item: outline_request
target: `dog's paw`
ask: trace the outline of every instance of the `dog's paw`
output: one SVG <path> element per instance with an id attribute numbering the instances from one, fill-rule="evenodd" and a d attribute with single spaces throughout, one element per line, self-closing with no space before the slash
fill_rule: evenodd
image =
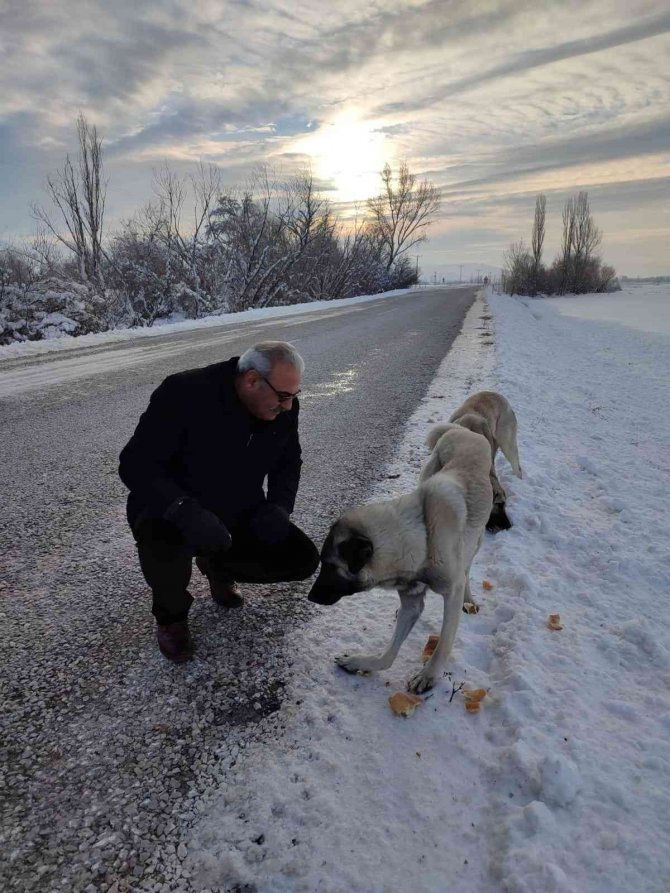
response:
<path id="1" fill-rule="evenodd" d="M 373 658 L 363 655 L 346 655 L 335 656 L 335 661 L 338 666 L 349 673 L 366 673 L 371 672 L 379 668 L 377 660 Z"/>
<path id="2" fill-rule="evenodd" d="M 467 614 L 475 614 L 479 613 L 480 608 L 478 604 L 474 602 L 470 601 L 471 602 L 464 602 L 462 607 L 462 611 Z"/>
<path id="3" fill-rule="evenodd" d="M 408 691 L 415 694 L 420 694 L 432 688 L 436 681 L 433 674 L 426 672 L 425 668 L 412 676 L 407 685 Z"/>
<path id="4" fill-rule="evenodd" d="M 506 512 L 506 507 L 504 502 L 493 504 L 493 506 L 488 520 L 486 523 L 486 529 L 490 532 L 494 533 L 505 530 L 509 530 L 513 525 Z"/>

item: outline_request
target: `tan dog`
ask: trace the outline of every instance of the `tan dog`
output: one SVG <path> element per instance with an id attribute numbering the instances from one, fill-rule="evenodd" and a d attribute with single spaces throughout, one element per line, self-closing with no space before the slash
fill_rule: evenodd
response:
<path id="1" fill-rule="evenodd" d="M 496 474 L 495 467 L 495 457 L 499 447 L 510 464 L 515 475 L 521 479 L 523 473 L 519 463 L 517 443 L 517 421 L 514 411 L 504 396 L 492 391 L 482 391 L 471 396 L 452 414 L 449 421 L 486 437 L 491 449 L 491 467 L 490 474 L 493 491 L 493 509 L 485 528 L 492 532 L 508 529 L 512 526 L 506 512 L 506 494 Z"/>
<path id="2" fill-rule="evenodd" d="M 452 647 L 464 601 L 473 602 L 469 582 L 470 566 L 483 538 L 486 522 L 491 513 L 492 493 L 490 478 L 491 452 L 487 441 L 481 436 L 452 423 L 435 427 L 427 437 L 432 453 L 421 474 L 417 490 L 397 498 L 352 509 L 344 514 L 332 527 L 322 548 L 322 567 L 309 595 L 311 601 L 326 605 L 335 604 L 341 597 L 377 587 L 397 589 L 401 603 L 392 640 L 381 655 L 344 655 L 335 659 L 338 665 L 349 672 L 383 670 L 391 666 L 402 644 L 422 612 L 426 590 L 431 589 L 444 597 L 444 613 L 440 640 L 430 660 L 409 682 L 408 688 L 416 693 L 427 690 L 439 679 Z"/>

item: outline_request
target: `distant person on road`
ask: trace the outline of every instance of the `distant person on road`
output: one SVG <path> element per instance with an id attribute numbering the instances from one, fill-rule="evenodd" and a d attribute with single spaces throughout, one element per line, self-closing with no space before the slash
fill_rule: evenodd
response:
<path id="1" fill-rule="evenodd" d="M 131 438 L 120 454 L 119 475 L 129 490 L 127 516 L 137 544 L 141 569 L 152 592 L 159 648 L 166 658 L 181 664 L 193 655 L 187 617 L 193 599 L 187 590 L 194 556 L 201 572 L 207 576 L 213 600 L 225 609 L 243 605 L 238 581 L 258 583 L 304 580 L 314 573 L 319 563 L 318 551 L 308 536 L 290 521 L 299 484 L 302 461 L 298 430 L 299 397 L 304 361 L 290 343 L 267 340 L 224 362 L 168 376 L 156 389 Z M 267 478 L 267 495 L 262 487 Z"/>

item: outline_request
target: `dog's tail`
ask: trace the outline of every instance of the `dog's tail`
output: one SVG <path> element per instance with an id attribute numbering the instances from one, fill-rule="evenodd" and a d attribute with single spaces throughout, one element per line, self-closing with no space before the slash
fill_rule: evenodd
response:
<path id="1" fill-rule="evenodd" d="M 504 424 L 499 423 L 497 437 L 498 444 L 503 454 L 509 462 L 515 475 L 519 478 L 522 478 L 522 471 L 519 458 L 517 442 L 517 419 L 510 405 L 505 410 Z"/>
<path id="2" fill-rule="evenodd" d="M 434 426 L 429 432 L 426 439 L 426 443 L 429 449 L 432 451 L 444 433 L 457 426 L 452 423 L 447 423 Z"/>

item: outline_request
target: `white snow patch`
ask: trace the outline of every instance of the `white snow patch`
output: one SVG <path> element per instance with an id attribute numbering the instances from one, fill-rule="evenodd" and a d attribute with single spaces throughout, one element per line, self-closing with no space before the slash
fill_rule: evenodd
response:
<path id="1" fill-rule="evenodd" d="M 558 311 L 563 315 L 592 320 L 614 322 L 648 333 L 670 335 L 670 287 L 667 283 L 661 284 L 639 283 L 641 284 L 628 284 L 619 292 L 612 293 L 562 297 L 558 299 Z"/>
<path id="2" fill-rule="evenodd" d="M 573 802 L 582 785 L 579 773 L 574 763 L 561 755 L 549 756 L 544 758 L 541 769 L 541 796 L 545 803 L 562 807 L 566 806 Z"/>

